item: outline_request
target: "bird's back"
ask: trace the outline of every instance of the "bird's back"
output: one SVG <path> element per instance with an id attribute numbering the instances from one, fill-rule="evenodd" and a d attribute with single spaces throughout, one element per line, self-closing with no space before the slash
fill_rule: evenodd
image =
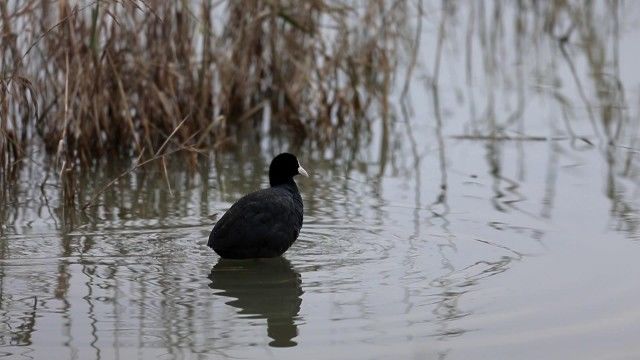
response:
<path id="1" fill-rule="evenodd" d="M 209 237 L 208 246 L 224 258 L 258 258 L 279 256 L 289 248 L 297 238 L 302 225 L 303 213 L 302 200 L 295 184 L 288 184 L 261 190 L 248 194 L 235 203 L 220 219 L 215 225 Z"/>

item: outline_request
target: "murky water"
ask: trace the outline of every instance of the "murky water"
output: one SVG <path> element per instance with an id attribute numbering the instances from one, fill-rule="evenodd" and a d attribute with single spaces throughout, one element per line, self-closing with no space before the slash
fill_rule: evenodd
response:
<path id="1" fill-rule="evenodd" d="M 481 41 L 473 42 L 477 56 L 464 56 L 465 28 L 450 24 L 448 39 L 442 42 L 438 81 L 433 81 L 434 60 L 442 12 L 435 12 L 421 27 L 423 45 L 406 100 L 393 103 L 398 117 L 393 126 L 372 128 L 369 139 L 322 151 L 265 137 L 248 139 L 235 151 L 202 158 L 198 169 L 189 172 L 177 158 L 170 162 L 168 180 L 159 167 L 151 166 L 126 176 L 84 212 L 65 207 L 55 175 L 40 170 L 41 155 L 33 155 L 35 163 L 24 166 L 18 185 L 3 199 L 0 240 L 0 356 L 19 359 L 291 358 L 336 359 L 436 358 L 441 359 L 634 359 L 639 357 L 640 309 L 637 276 L 640 272 L 640 200 L 637 140 L 640 73 L 637 68 L 640 11 L 627 3 L 615 52 L 609 37 L 590 43 L 576 34 L 566 58 L 555 42 L 540 35 L 536 48 L 522 47 L 509 35 L 494 44 L 504 56 L 486 58 Z M 295 151 L 312 177 L 298 180 L 305 206 L 305 222 L 299 239 L 283 258 L 257 261 L 222 261 L 206 246 L 207 236 L 218 216 L 243 194 L 267 185 L 266 170 L 272 156 L 282 150 Z M 78 179 L 79 196 L 84 202 L 127 166 L 116 162 Z M 607 59 L 600 77 L 587 56 L 592 43 Z M 605 134 L 619 123 L 623 124 L 617 145 L 609 145 Z M 482 9 L 462 7 L 454 18 L 461 22 Z M 507 34 L 516 15 L 508 8 L 502 10 Z M 620 87 L 602 88 L 619 80 Z M 469 71 L 468 62 L 481 70 Z"/>

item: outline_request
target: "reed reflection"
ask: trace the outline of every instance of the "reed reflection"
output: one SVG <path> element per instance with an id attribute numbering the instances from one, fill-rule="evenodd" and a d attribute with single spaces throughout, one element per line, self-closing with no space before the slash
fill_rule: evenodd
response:
<path id="1" fill-rule="evenodd" d="M 272 259 L 238 260 L 220 259 L 212 269 L 209 277 L 211 281 L 209 287 L 215 290 L 219 290 L 217 294 L 235 299 L 225 303 L 239 309 L 239 314 L 248 316 L 252 318 L 267 320 L 267 334 L 273 340 L 268 344 L 273 347 L 292 347 L 298 345 L 293 339 L 299 334 L 296 322 L 302 301 L 301 277 L 288 260 L 281 257 Z"/>

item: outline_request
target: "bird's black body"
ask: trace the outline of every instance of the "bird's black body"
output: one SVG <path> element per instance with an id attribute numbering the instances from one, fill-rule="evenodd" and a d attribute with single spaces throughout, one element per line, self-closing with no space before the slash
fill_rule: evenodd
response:
<path id="1" fill-rule="evenodd" d="M 271 187 L 248 194 L 236 202 L 222 217 L 215 225 L 209 237 L 208 245 L 223 258 L 239 259 L 254 258 L 266 258 L 280 256 L 295 242 L 302 226 L 303 216 L 303 205 L 301 197 L 293 177 L 299 173 L 307 174 L 300 166 L 294 155 L 284 153 L 276 157 L 271 164 L 269 172 Z"/>

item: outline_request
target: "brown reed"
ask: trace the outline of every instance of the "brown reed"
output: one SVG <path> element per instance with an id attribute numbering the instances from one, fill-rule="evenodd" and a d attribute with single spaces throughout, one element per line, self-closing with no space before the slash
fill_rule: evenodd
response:
<path id="1" fill-rule="evenodd" d="M 410 10 L 406 2 L 373 1 L 355 8 L 347 1 L 308 0 L 302 1 L 282 0 L 215 1 L 209 0 L 98 0 L 92 1 L 11 0 L 0 4 L 2 23 L 2 61 L 0 131 L 0 165 L 7 165 L 19 159 L 28 143 L 38 134 L 48 152 L 67 168 L 106 156 L 151 157 L 185 117 L 190 119 L 173 135 L 172 142 L 184 147 L 222 146 L 235 143 L 237 125 L 255 125 L 267 118 L 273 128 L 282 128 L 296 136 L 318 142 L 329 141 L 339 133 L 353 129 L 353 123 L 368 123 L 370 114 L 388 95 L 398 48 L 407 27 Z"/>

